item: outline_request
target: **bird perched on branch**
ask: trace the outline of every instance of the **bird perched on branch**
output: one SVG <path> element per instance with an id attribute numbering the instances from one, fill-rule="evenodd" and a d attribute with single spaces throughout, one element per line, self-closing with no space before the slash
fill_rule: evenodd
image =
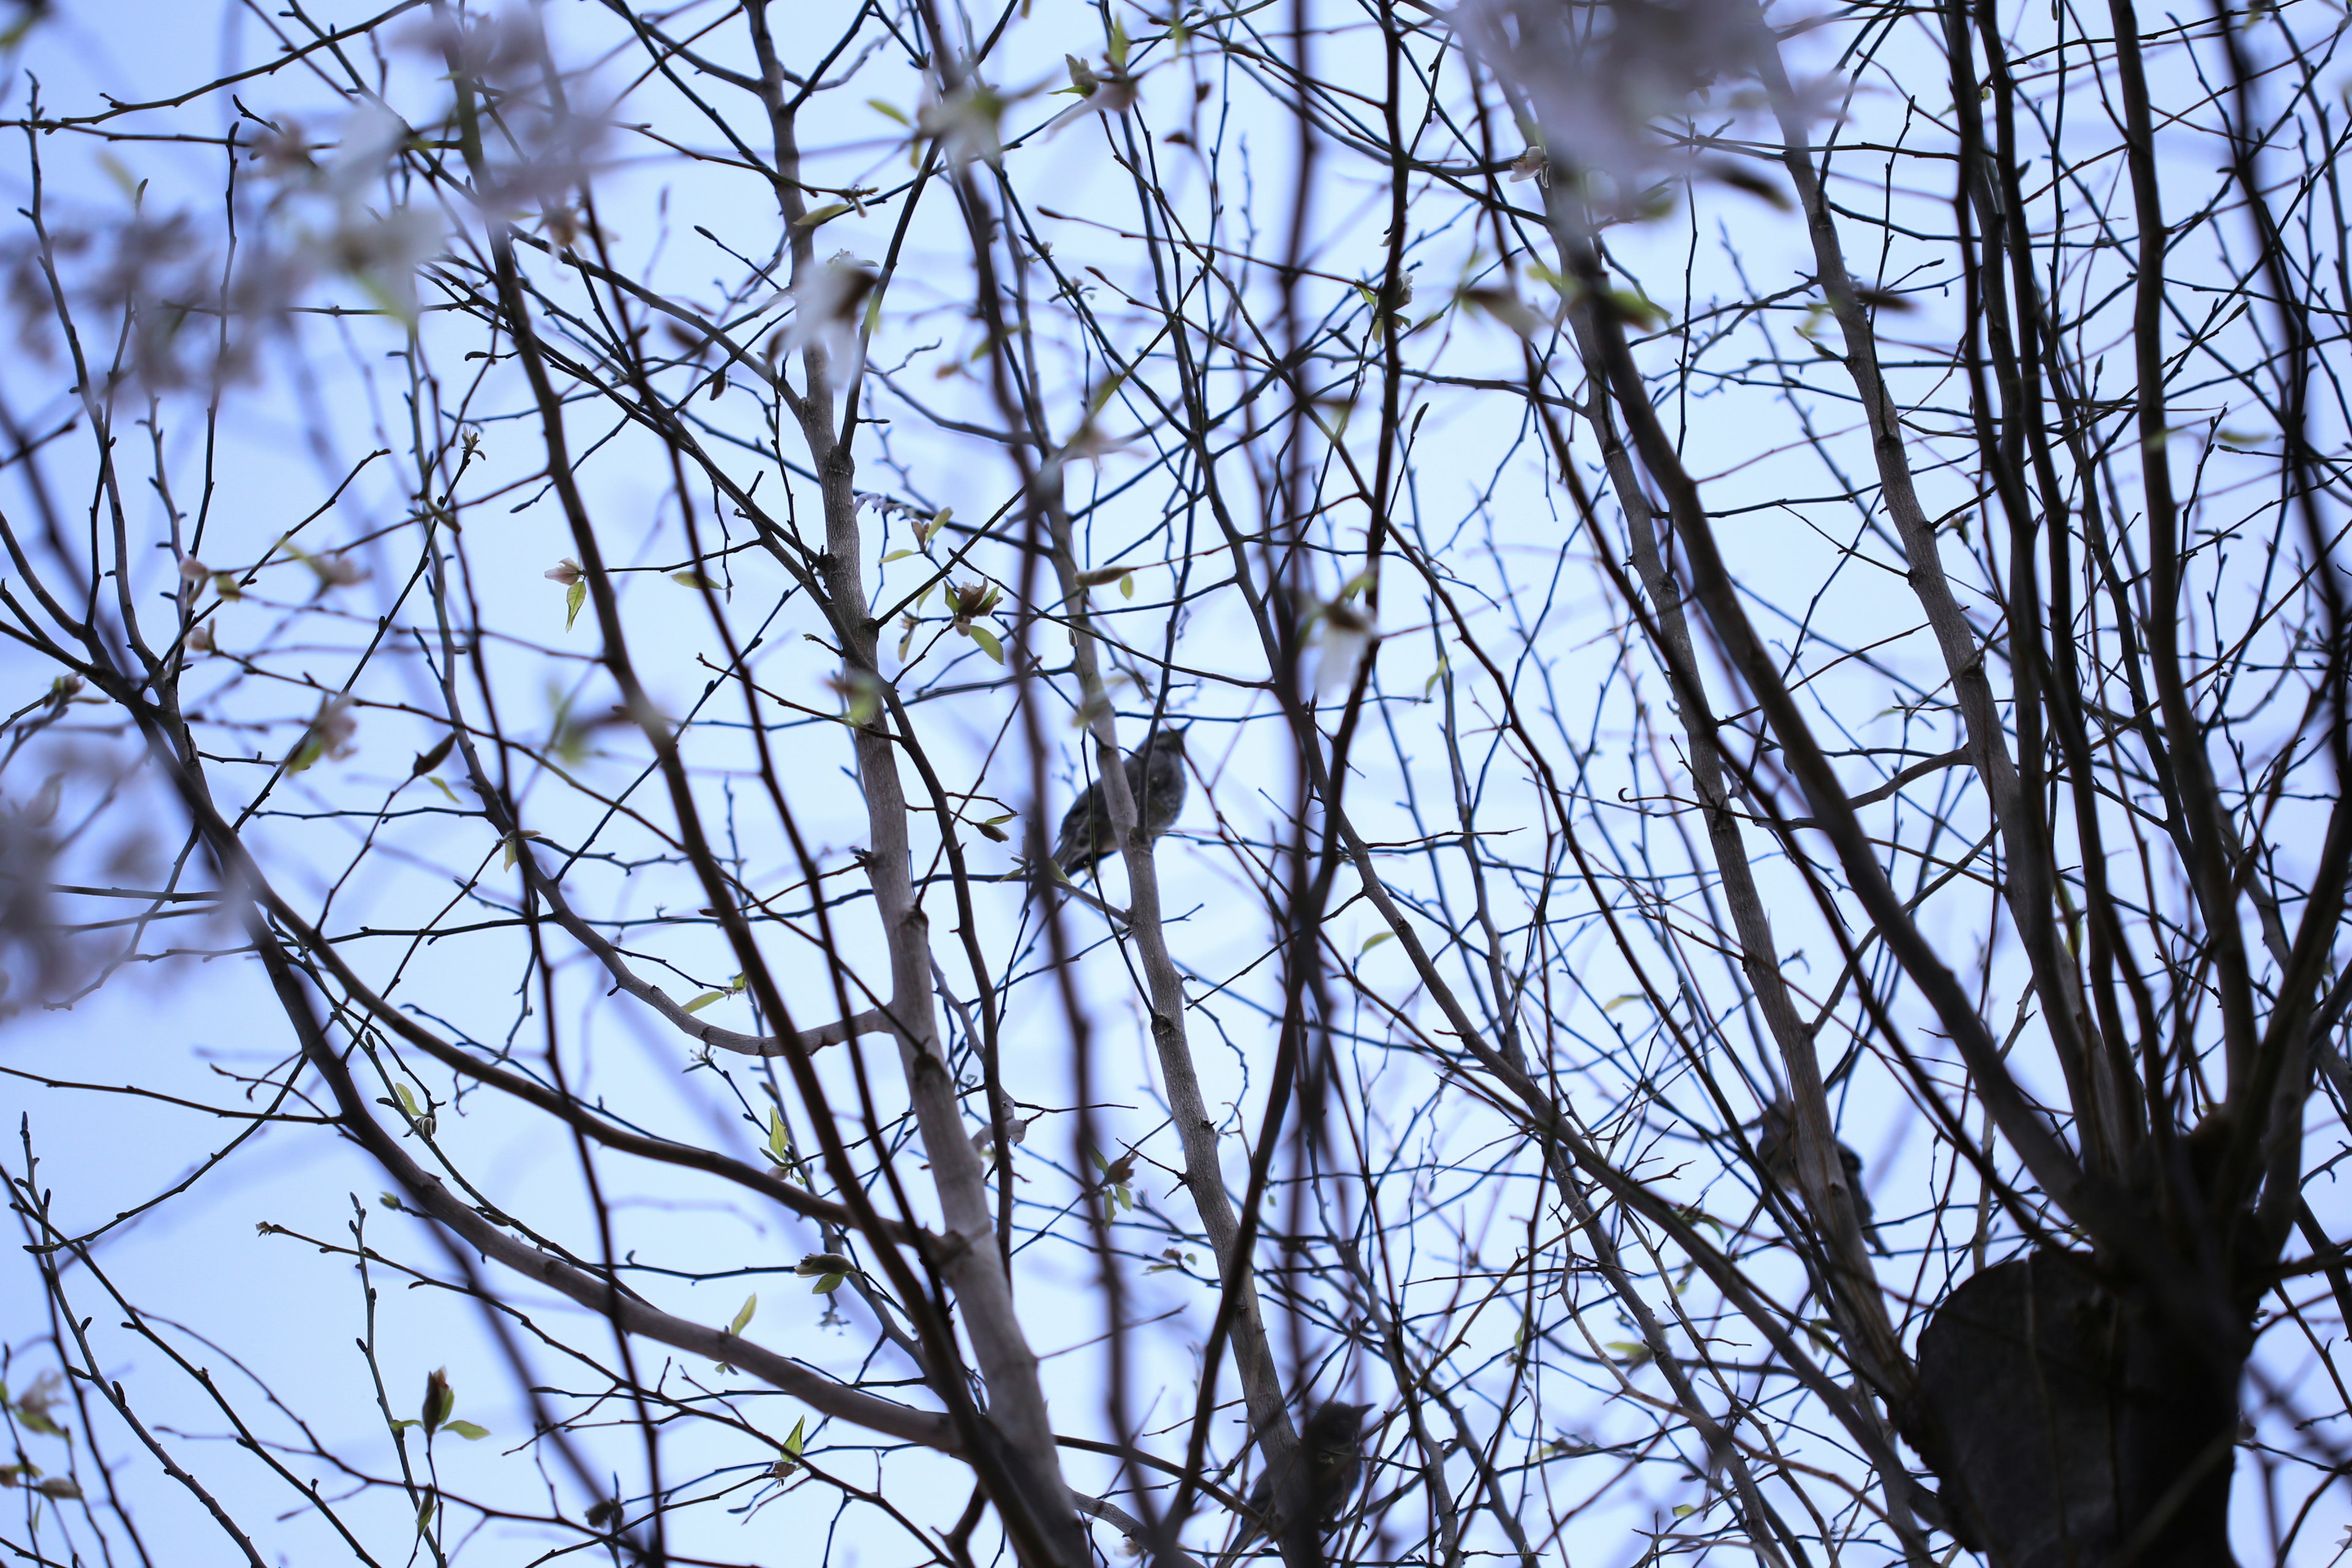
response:
<path id="1" fill-rule="evenodd" d="M 1363 1472 L 1362 1420 L 1374 1406 L 1332 1400 L 1320 1404 L 1302 1426 L 1297 1447 L 1287 1464 L 1261 1472 L 1246 1501 L 1253 1515 L 1226 1559 L 1230 1564 L 1260 1538 L 1281 1540 L 1286 1531 L 1307 1534 L 1311 1542 L 1339 1521 L 1360 1483 Z"/>
<path id="2" fill-rule="evenodd" d="M 1802 1190 L 1797 1173 L 1794 1110 L 1786 1099 L 1776 1099 L 1763 1110 L 1756 1145 L 1758 1156 L 1767 1172 L 1790 1194 L 1801 1194 Z M 1841 1142 L 1835 1147 L 1843 1172 L 1846 1192 L 1854 1206 L 1861 1233 L 1871 1250 L 1883 1256 L 1888 1254 L 1874 1227 L 1873 1206 L 1862 1181 L 1861 1156 Z"/>
<path id="3" fill-rule="evenodd" d="M 1184 758 L 1185 730 L 1155 730 L 1123 762 L 1124 775 L 1137 812 L 1139 831 L 1147 843 L 1171 829 L 1181 813 L 1186 794 Z M 1052 858 L 1066 877 L 1074 878 L 1082 870 L 1089 870 L 1118 847 L 1103 779 L 1097 779 L 1070 808 L 1062 820 Z"/>

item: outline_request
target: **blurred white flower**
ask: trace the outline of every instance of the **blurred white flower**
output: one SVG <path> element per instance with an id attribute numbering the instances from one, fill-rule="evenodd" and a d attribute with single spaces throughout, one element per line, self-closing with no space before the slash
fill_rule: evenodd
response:
<path id="1" fill-rule="evenodd" d="M 1607 184 L 1586 195 L 1622 214 L 1637 209 L 1649 184 L 1688 169 L 1688 155 L 1653 130 L 1655 121 L 1693 112 L 1717 79 L 1748 74 L 1759 48 L 1771 46 L 1753 0 L 1605 0 L 1573 6 L 1556 0 L 1466 0 L 1453 12 L 1462 35 L 1491 71 L 1523 96 L 1540 124 L 1543 143 L 1514 164 L 1515 179 L 1562 173 L 1601 177 Z"/>
<path id="2" fill-rule="evenodd" d="M 285 765 L 289 773 L 300 773 L 322 759 L 340 760 L 350 755 L 354 749 L 352 742 L 356 728 L 356 716 L 352 712 L 352 699 L 344 694 L 325 698 Z"/>
<path id="3" fill-rule="evenodd" d="M 1115 67 L 1105 72 L 1097 72 L 1087 60 L 1073 55 L 1065 55 L 1071 86 L 1062 90 L 1076 94 L 1081 100 L 1056 116 L 1046 132 L 1049 138 L 1056 135 L 1073 122 L 1087 114 L 1118 115 L 1132 108 L 1139 97 L 1139 79 Z"/>
<path id="4" fill-rule="evenodd" d="M 1316 696 L 1319 700 L 1345 694 L 1351 687 L 1374 639 L 1376 626 L 1370 616 L 1344 596 L 1323 605 L 1317 629 L 1318 655 L 1316 675 Z"/>
<path id="5" fill-rule="evenodd" d="M 784 353 L 818 349 L 845 375 L 859 355 L 865 308 L 879 280 L 878 270 L 845 249 L 795 281 L 789 293 L 793 304 L 793 316 L 782 333 Z"/>
<path id="6" fill-rule="evenodd" d="M 388 163 L 412 134 L 405 122 L 378 101 L 363 101 L 346 117 L 335 152 L 320 171 L 320 184 L 324 192 L 339 201 L 356 201 L 383 175 Z"/>
<path id="7" fill-rule="evenodd" d="M 543 573 L 543 577 L 567 587 L 582 581 L 584 574 L 583 569 L 572 557 L 562 558 L 556 566 Z"/>
<path id="8" fill-rule="evenodd" d="M 405 325 L 414 326 L 419 312 L 416 269 L 442 248 L 444 232 L 439 214 L 431 209 L 414 205 L 399 207 L 383 216 L 355 210 L 342 212 L 338 226 L 326 239 L 325 248 L 338 268 L 357 281 L 376 302 Z"/>
<path id="9" fill-rule="evenodd" d="M 52 905 L 53 864 L 58 847 L 43 824 L 34 819 L 43 805 L 37 796 L 26 809 L 0 813 L 0 953 L 15 961 L 0 970 L 0 1017 L 16 1011 L 18 979 L 29 979 L 37 989 L 46 990 L 64 974 L 68 952 Z"/>
<path id="10" fill-rule="evenodd" d="M 918 129 L 924 134 L 936 138 L 950 162 L 960 166 L 976 159 L 993 166 L 1001 163 L 1003 152 L 1001 125 L 1009 100 L 992 86 L 975 79 L 924 106 L 918 116 Z"/>
<path id="11" fill-rule="evenodd" d="M 323 587 L 352 586 L 365 580 L 368 574 L 363 567 L 345 554 L 335 553 L 306 557 L 306 561 L 319 579 Z"/>
<path id="12" fill-rule="evenodd" d="M 276 122 L 268 124 L 251 144 L 250 155 L 269 178 L 285 179 L 316 169 L 316 163 L 303 121 L 289 115 L 281 115 Z"/>
<path id="13" fill-rule="evenodd" d="M 54 821 L 62 799 L 63 772 L 49 773 L 33 797 L 22 809 L 20 816 L 26 824 L 37 827 L 47 826 Z"/>
<path id="14" fill-rule="evenodd" d="M 496 16 L 476 15 L 461 19 L 445 13 L 412 27 L 397 38 L 397 42 L 492 86 L 502 86 L 537 63 L 542 36 L 535 12 L 527 6 L 517 6 Z"/>

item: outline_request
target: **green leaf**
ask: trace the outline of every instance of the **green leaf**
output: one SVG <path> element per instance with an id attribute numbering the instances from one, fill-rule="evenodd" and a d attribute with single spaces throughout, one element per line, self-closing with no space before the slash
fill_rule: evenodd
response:
<path id="1" fill-rule="evenodd" d="M 412 1419 L 396 1419 L 392 1424 L 392 1429 L 395 1434 L 420 1425 L 418 1421 Z"/>
<path id="2" fill-rule="evenodd" d="M 877 97 L 866 100 L 866 106 L 902 126 L 912 128 L 913 122 L 906 113 L 892 103 Z"/>
<path id="3" fill-rule="evenodd" d="M 909 549 L 901 549 L 887 552 L 881 558 L 883 564 L 918 555 L 919 552 Z"/>
<path id="4" fill-rule="evenodd" d="M 1619 289 L 1609 291 L 1611 306 L 1627 321 L 1644 328 L 1654 328 L 1663 324 L 1666 318 L 1663 310 L 1635 289 Z"/>
<path id="5" fill-rule="evenodd" d="M 849 203 L 831 203 L 810 211 L 792 224 L 794 228 L 812 230 L 839 216 L 856 210 Z"/>
<path id="6" fill-rule="evenodd" d="M 1685 1504 L 1674 1505 L 1673 1515 L 1677 1519 L 1685 1519 L 1689 1517 L 1696 1511 L 1695 1505 Z"/>
<path id="7" fill-rule="evenodd" d="M 779 1108 L 772 1107 L 767 1148 L 777 1164 L 789 1166 L 792 1163 L 792 1152 L 789 1134 Z"/>
<path id="8" fill-rule="evenodd" d="M 702 994 L 686 1004 L 683 1010 L 689 1015 L 697 1012 L 724 999 L 730 994 L 724 991 L 709 991 Z"/>
<path id="9" fill-rule="evenodd" d="M 805 1436 L 805 1416 L 797 1419 L 794 1427 L 783 1443 L 783 1450 L 786 1455 L 797 1459 L 802 1454 Z"/>
<path id="10" fill-rule="evenodd" d="M 813 1293 L 829 1294 L 837 1289 L 847 1277 L 843 1274 L 836 1273 L 826 1275 L 819 1279 L 813 1287 Z"/>
<path id="11" fill-rule="evenodd" d="M 478 1441 L 489 1436 L 488 1429 L 472 1422 L 461 1419 L 449 1421 L 446 1429 L 468 1441 Z"/>
<path id="12" fill-rule="evenodd" d="M 968 628 L 969 635 L 986 655 L 1002 667 L 1004 662 L 1003 652 L 999 639 L 985 627 L 975 625 Z"/>
<path id="13" fill-rule="evenodd" d="M 740 1336 L 753 1317 L 756 1310 L 758 1299 L 755 1292 L 750 1296 L 730 1322 L 728 1332 L 733 1336 Z"/>
<path id="14" fill-rule="evenodd" d="M 408 1086 L 404 1082 L 396 1082 L 394 1086 L 395 1093 L 403 1107 L 412 1119 L 421 1116 L 422 1112 L 416 1100 Z"/>
<path id="15" fill-rule="evenodd" d="M 1394 933 L 1390 931 L 1382 931 L 1375 933 L 1365 941 L 1360 949 L 1358 956 L 1360 960 L 1373 948 L 1382 942 L 1392 939 Z"/>
<path id="16" fill-rule="evenodd" d="M 709 582 L 698 572 L 689 569 L 669 574 L 672 581 L 690 589 L 702 589 L 710 586 Z"/>
<path id="17" fill-rule="evenodd" d="M 1120 575 L 1118 585 L 1122 597 L 1131 600 L 1134 596 L 1136 589 L 1132 571 Z"/>
<path id="18" fill-rule="evenodd" d="M 1118 17 L 1115 15 L 1111 20 L 1107 55 L 1114 69 L 1124 70 L 1129 51 L 1129 40 Z"/>
<path id="19" fill-rule="evenodd" d="M 1622 1358 L 1629 1365 L 1640 1365 L 1649 1359 L 1652 1352 L 1647 1345 L 1640 1342 L 1618 1341 L 1604 1342 L 1604 1348 Z"/>
<path id="20" fill-rule="evenodd" d="M 566 631 L 571 630 L 587 598 L 587 584 L 583 580 L 571 584 L 566 593 Z"/>

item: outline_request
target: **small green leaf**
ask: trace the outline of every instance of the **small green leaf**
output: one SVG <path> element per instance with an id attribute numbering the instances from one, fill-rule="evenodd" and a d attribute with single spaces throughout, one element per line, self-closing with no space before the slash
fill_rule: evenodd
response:
<path id="1" fill-rule="evenodd" d="M 423 1115 L 418 1103 L 408 1086 L 404 1082 L 394 1082 L 394 1092 L 408 1115 L 413 1119 Z"/>
<path id="2" fill-rule="evenodd" d="M 726 998 L 729 993 L 722 991 L 707 991 L 686 1004 L 683 1010 L 688 1014 L 693 1014 Z"/>
<path id="3" fill-rule="evenodd" d="M 669 574 L 672 581 L 690 589 L 702 589 L 710 586 L 709 582 L 698 572 L 689 569 Z"/>
<path id="4" fill-rule="evenodd" d="M 1696 1511 L 1695 1505 L 1685 1504 L 1674 1505 L 1673 1515 L 1677 1519 L 1685 1519 L 1689 1517 Z"/>
<path id="5" fill-rule="evenodd" d="M 26 1401 L 15 1407 L 16 1418 L 29 1430 L 50 1436 L 64 1437 L 67 1434 L 42 1408 Z"/>
<path id="6" fill-rule="evenodd" d="M 457 804 L 457 797 L 446 783 L 437 776 L 430 776 L 427 781 L 441 791 L 453 805 Z"/>
<path id="7" fill-rule="evenodd" d="M 767 1148 L 777 1164 L 789 1166 L 792 1163 L 792 1152 L 789 1133 L 779 1109 L 772 1107 Z"/>
<path id="8" fill-rule="evenodd" d="M 968 628 L 969 636 L 989 658 L 1001 666 L 1004 663 L 1003 652 L 999 639 L 985 627 L 975 625 Z"/>
<path id="9" fill-rule="evenodd" d="M 1111 20 L 1107 55 L 1109 62 L 1116 70 L 1124 70 L 1129 51 L 1129 40 L 1118 17 L 1115 15 Z"/>
<path id="10" fill-rule="evenodd" d="M 750 1296 L 730 1322 L 728 1332 L 733 1336 L 740 1336 L 753 1317 L 756 1310 L 758 1299 L 755 1292 Z"/>
<path id="11" fill-rule="evenodd" d="M 839 216 L 856 210 L 850 203 L 831 203 L 810 211 L 793 223 L 792 227 L 802 229 L 814 229 Z"/>
<path id="12" fill-rule="evenodd" d="M 919 552 L 909 549 L 901 549 L 887 552 L 881 558 L 883 564 L 918 555 Z"/>
<path id="13" fill-rule="evenodd" d="M 805 1416 L 797 1419 L 794 1427 L 783 1443 L 783 1453 L 796 1459 L 802 1455 L 805 1436 Z"/>
<path id="14" fill-rule="evenodd" d="M 866 100 L 866 106 L 902 126 L 911 128 L 913 122 L 906 113 L 892 103 L 877 97 Z"/>
<path id="15" fill-rule="evenodd" d="M 478 1441 L 489 1436 L 488 1429 L 470 1421 L 459 1419 L 449 1421 L 446 1429 L 468 1441 Z"/>
<path id="16" fill-rule="evenodd" d="M 571 584 L 566 593 L 566 631 L 571 630 L 587 598 L 587 584 L 583 580 Z"/>
<path id="17" fill-rule="evenodd" d="M 1359 951 L 1359 960 L 1377 945 L 1392 939 L 1394 933 L 1390 931 L 1382 931 L 1375 933 L 1365 941 Z"/>
<path id="18" fill-rule="evenodd" d="M 525 840 L 536 839 L 546 842 L 545 836 L 534 830 L 523 830 L 504 837 L 501 841 L 504 847 L 503 862 L 505 869 L 512 869 L 517 863 L 521 843 Z"/>
<path id="19" fill-rule="evenodd" d="M 1604 1348 L 1622 1358 L 1629 1365 L 1639 1365 L 1646 1362 L 1651 1356 L 1651 1350 L 1646 1344 L 1632 1342 L 1616 1341 L 1604 1342 Z"/>
<path id="20" fill-rule="evenodd" d="M 392 1430 L 395 1433 L 401 1432 L 419 1425 L 418 1421 L 412 1419 L 398 1419 L 392 1422 Z"/>
<path id="21" fill-rule="evenodd" d="M 1118 583 L 1122 597 L 1131 600 L 1135 595 L 1136 587 L 1132 571 L 1122 574 Z"/>
<path id="22" fill-rule="evenodd" d="M 819 1279 L 813 1287 L 813 1293 L 829 1294 L 837 1289 L 847 1277 L 843 1274 L 836 1273 L 826 1275 Z"/>

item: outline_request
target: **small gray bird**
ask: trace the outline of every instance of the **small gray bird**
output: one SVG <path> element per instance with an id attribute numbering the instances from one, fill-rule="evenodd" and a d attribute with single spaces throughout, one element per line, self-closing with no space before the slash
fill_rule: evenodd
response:
<path id="1" fill-rule="evenodd" d="M 1362 1427 L 1364 1418 L 1375 1406 L 1332 1400 L 1320 1404 L 1303 1425 L 1294 1458 L 1279 1477 L 1270 1468 L 1259 1475 L 1246 1500 L 1255 1519 L 1247 1521 L 1226 1560 L 1229 1564 L 1262 1537 L 1311 1531 L 1310 1542 L 1340 1520 L 1362 1480 Z"/>
<path id="2" fill-rule="evenodd" d="M 1777 1099 L 1766 1107 L 1761 1116 L 1756 1145 L 1758 1156 L 1769 1173 L 1793 1197 L 1802 1194 L 1795 1162 L 1794 1108 L 1784 1099 Z M 1837 1152 L 1864 1238 L 1873 1251 L 1885 1257 L 1888 1252 L 1874 1228 L 1873 1206 L 1862 1180 L 1862 1160 L 1855 1152 L 1840 1142 Z"/>
<path id="3" fill-rule="evenodd" d="M 1139 829 L 1147 842 L 1171 830 L 1181 813 L 1187 790 L 1184 760 L 1185 730 L 1158 730 L 1147 735 L 1141 746 L 1123 760 L 1124 775 L 1138 815 Z M 1118 847 L 1102 779 L 1096 780 L 1070 808 L 1062 821 L 1052 858 L 1066 875 L 1074 879 L 1081 870 L 1090 870 Z"/>

